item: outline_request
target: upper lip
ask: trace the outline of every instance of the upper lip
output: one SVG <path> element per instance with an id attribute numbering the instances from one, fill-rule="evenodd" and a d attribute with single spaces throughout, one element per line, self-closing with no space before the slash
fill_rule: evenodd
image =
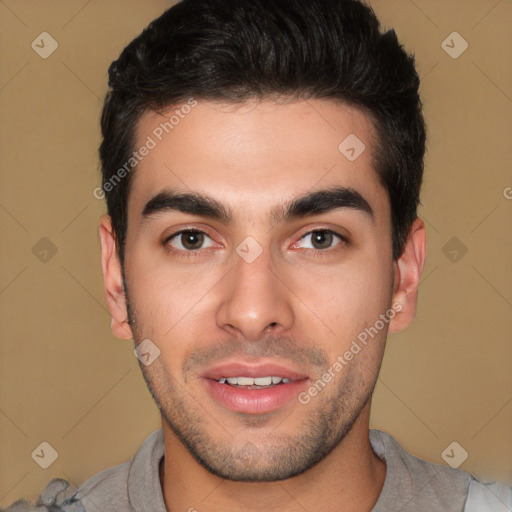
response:
<path id="1" fill-rule="evenodd" d="M 218 380 L 224 377 L 249 377 L 253 378 L 273 376 L 277 376 L 291 380 L 299 380 L 307 378 L 307 375 L 300 371 L 291 368 L 284 365 L 273 362 L 261 362 L 257 363 L 239 362 L 228 362 L 220 363 L 208 369 L 202 373 L 202 377 L 211 379 Z"/>

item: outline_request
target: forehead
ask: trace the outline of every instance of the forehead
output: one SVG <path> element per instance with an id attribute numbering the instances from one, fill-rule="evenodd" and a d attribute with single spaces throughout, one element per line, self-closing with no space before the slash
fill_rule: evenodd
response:
<path id="1" fill-rule="evenodd" d="M 358 190 L 380 215 L 389 209 L 387 195 L 373 168 L 373 149 L 375 145 L 375 130 L 369 117 L 357 108 L 329 100 L 316 100 L 279 104 L 269 101 L 236 105 L 210 101 L 186 102 L 158 113 L 149 111 L 142 115 L 136 127 L 136 150 L 145 146 L 150 148 L 140 160 L 132 178 L 129 205 L 129 216 L 140 215 L 147 201 L 165 189 L 202 193 L 228 204 L 235 215 L 252 219 L 262 216 L 262 210 L 272 210 L 278 205 L 308 191 L 334 186 L 340 186 Z"/>

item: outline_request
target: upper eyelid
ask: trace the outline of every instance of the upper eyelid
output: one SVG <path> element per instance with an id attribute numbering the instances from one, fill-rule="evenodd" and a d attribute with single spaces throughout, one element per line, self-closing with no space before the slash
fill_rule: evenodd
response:
<path id="1" fill-rule="evenodd" d="M 347 236 L 334 229 L 330 228 L 317 228 L 306 231 L 300 235 L 300 239 L 307 235 L 311 234 L 315 232 L 326 232 L 331 233 L 339 237 L 344 240 L 346 240 Z"/>
<path id="2" fill-rule="evenodd" d="M 184 228 L 172 233 L 164 238 L 164 242 L 167 242 L 173 238 L 174 238 L 184 233 L 191 232 L 204 234 L 210 238 L 212 238 L 205 230 L 197 228 Z"/>
<path id="3" fill-rule="evenodd" d="M 308 231 L 304 233 L 298 238 L 297 242 L 293 242 L 292 245 L 296 244 L 301 241 L 305 237 L 312 234 L 312 233 L 320 231 L 321 232 L 326 232 L 332 234 L 340 240 L 339 244 L 348 244 L 349 242 L 348 237 L 340 233 L 335 230 L 328 228 L 323 229 L 315 229 Z M 314 249 L 308 248 L 305 250 L 320 252 L 325 252 L 335 248 L 335 246 L 327 249 Z"/>

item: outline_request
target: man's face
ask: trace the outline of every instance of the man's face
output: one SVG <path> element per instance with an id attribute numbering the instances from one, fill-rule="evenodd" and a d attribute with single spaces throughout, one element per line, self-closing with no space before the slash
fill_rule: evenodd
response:
<path id="1" fill-rule="evenodd" d="M 202 101 L 167 134 L 157 129 L 179 106 L 165 112 L 167 118 L 149 111 L 138 122 L 136 149 L 146 143 L 149 135 L 156 144 L 134 171 L 128 206 L 125 271 L 132 330 L 137 345 L 147 338 L 161 351 L 159 357 L 148 366 L 141 365 L 148 385 L 165 419 L 194 457 L 216 475 L 235 480 L 272 480 L 286 478 L 304 471 L 330 452 L 348 431 L 362 410 L 367 412 L 382 357 L 388 326 L 387 322 L 356 351 L 352 342 L 367 328 L 372 327 L 391 306 L 394 275 L 389 198 L 372 167 L 373 127 L 362 111 L 326 100 L 312 100 L 278 105 L 267 101 L 238 107 Z M 315 192 L 336 189 L 337 193 L 310 201 L 288 211 L 292 201 Z M 207 205 L 185 198 L 176 202 L 172 194 L 202 195 L 212 200 Z M 362 146 L 353 138 L 339 149 L 340 143 L 353 133 L 367 148 L 354 160 Z M 290 380 L 266 387 L 271 376 Z M 264 379 L 256 381 L 225 381 L 237 377 Z M 150 201 L 165 191 L 170 197 Z M 316 394 L 308 390 L 320 379 Z M 353 347 L 353 359 L 343 357 Z M 341 371 L 334 363 L 344 360 Z"/>

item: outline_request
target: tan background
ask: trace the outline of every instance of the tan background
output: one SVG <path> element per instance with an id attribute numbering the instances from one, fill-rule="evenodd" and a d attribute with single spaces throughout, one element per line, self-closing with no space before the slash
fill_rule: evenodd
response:
<path id="1" fill-rule="evenodd" d="M 0 73 L 1 147 L 0 352 L 0 505 L 5 506 L 22 496 L 33 500 L 52 477 L 66 478 L 78 486 L 101 469 L 129 460 L 148 434 L 159 426 L 159 415 L 140 374 L 131 341 L 118 341 L 111 333 L 102 287 L 97 222 L 106 207 L 91 194 L 99 182 L 97 154 L 101 102 L 106 90 L 108 65 L 143 27 L 172 3 L 167 1 L 0 0 L 0 34 L 3 60 Z M 482 478 L 512 482 L 512 351 L 511 347 L 512 241 L 510 234 L 512 205 L 511 146 L 512 80 L 511 49 L 512 3 L 508 0 L 414 0 L 376 0 L 371 2 L 385 27 L 393 26 L 406 47 L 416 53 L 430 138 L 421 215 L 428 223 L 428 257 L 420 292 L 418 317 L 410 330 L 390 338 L 374 401 L 372 425 L 392 433 L 410 452 L 443 465 L 442 451 L 455 440 L 470 454 L 461 467 Z M 51 56 L 43 60 L 30 46 L 42 31 L 50 33 L 60 46 Z M 45 440 L 58 452 L 58 459 L 46 470 L 39 467 L 30 454 Z M 467 50 L 455 60 L 440 45 L 455 30 L 470 44 Z"/>

